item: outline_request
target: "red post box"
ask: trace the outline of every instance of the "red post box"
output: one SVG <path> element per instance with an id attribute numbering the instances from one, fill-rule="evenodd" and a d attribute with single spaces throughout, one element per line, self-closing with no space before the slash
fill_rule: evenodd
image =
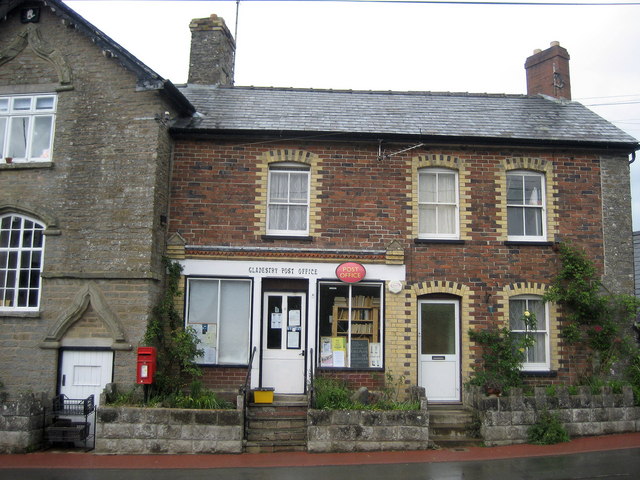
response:
<path id="1" fill-rule="evenodd" d="M 137 351 L 137 371 L 136 380 L 137 384 L 152 384 L 156 369 L 157 357 L 156 347 L 139 347 Z"/>

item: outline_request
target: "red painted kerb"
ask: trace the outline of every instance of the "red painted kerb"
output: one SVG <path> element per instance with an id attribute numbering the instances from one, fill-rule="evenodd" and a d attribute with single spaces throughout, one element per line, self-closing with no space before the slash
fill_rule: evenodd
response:
<path id="1" fill-rule="evenodd" d="M 339 265 L 336 269 L 336 274 L 337 278 L 343 282 L 348 283 L 355 283 L 359 282 L 365 278 L 366 274 L 366 270 L 363 265 L 353 262 L 347 262 Z"/>

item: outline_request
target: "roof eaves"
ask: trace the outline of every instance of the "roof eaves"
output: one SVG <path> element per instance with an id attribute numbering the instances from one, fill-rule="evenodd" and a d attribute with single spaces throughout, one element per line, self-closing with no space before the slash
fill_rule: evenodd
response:
<path id="1" fill-rule="evenodd" d="M 85 35 L 108 56 L 113 58 L 125 68 L 135 74 L 137 78 L 136 90 L 165 90 L 168 100 L 186 114 L 193 114 L 195 108 L 183 94 L 170 82 L 159 75 L 116 42 L 60 0 L 48 0 L 42 3 L 47 6 L 68 24 Z M 7 4 L 0 3 L 0 18 L 6 16 L 8 12 L 22 4 L 25 0 L 9 0 Z"/>

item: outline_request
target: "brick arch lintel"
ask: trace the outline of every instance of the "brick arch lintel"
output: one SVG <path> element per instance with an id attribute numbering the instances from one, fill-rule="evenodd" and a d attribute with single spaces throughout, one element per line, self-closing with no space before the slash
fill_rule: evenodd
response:
<path id="1" fill-rule="evenodd" d="M 110 309 L 104 296 L 97 285 L 92 282 L 88 282 L 79 290 L 67 310 L 60 315 L 54 324 L 50 329 L 40 346 L 42 348 L 60 348 L 62 340 L 66 333 L 83 315 L 89 306 L 91 305 L 111 335 L 113 342 L 111 346 L 112 350 L 131 350 L 132 346 L 126 341 L 124 330 L 120 321 L 116 315 Z"/>

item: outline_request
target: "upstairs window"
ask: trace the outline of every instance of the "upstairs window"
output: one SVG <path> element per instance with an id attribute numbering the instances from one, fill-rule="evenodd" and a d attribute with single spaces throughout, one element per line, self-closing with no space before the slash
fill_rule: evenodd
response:
<path id="1" fill-rule="evenodd" d="M 26 217 L 15 215 L 0 216 L 0 310 L 35 310 L 39 307 L 40 297 L 44 242 L 44 226 L 37 222 Z"/>
<path id="2" fill-rule="evenodd" d="M 541 297 L 535 296 L 519 296 L 510 298 L 509 303 L 510 328 L 514 334 L 521 336 L 528 335 L 534 339 L 534 344 L 526 349 L 522 370 L 545 371 L 550 370 L 549 350 L 550 352 L 549 337 L 549 328 L 547 308 Z M 534 330 L 528 330 L 523 318 L 525 311 L 535 315 L 536 323 Z"/>
<path id="3" fill-rule="evenodd" d="M 304 236 L 309 234 L 309 196 L 310 173 L 308 167 L 290 163 L 270 165 L 268 183 L 267 235 Z"/>
<path id="4" fill-rule="evenodd" d="M 543 174 L 526 171 L 515 171 L 507 174 L 507 208 L 508 234 L 509 240 L 542 241 L 546 239 L 545 198 L 545 178 Z"/>
<path id="5" fill-rule="evenodd" d="M 0 160 L 5 163 L 15 162 L 50 161 L 56 108 L 56 95 L 40 95 L 38 96 L 0 96 Z"/>
<path id="6" fill-rule="evenodd" d="M 456 171 L 444 169 L 426 168 L 419 171 L 418 193 L 419 225 L 419 238 L 426 238 L 457 239 L 459 235 L 458 224 L 458 176 Z"/>

